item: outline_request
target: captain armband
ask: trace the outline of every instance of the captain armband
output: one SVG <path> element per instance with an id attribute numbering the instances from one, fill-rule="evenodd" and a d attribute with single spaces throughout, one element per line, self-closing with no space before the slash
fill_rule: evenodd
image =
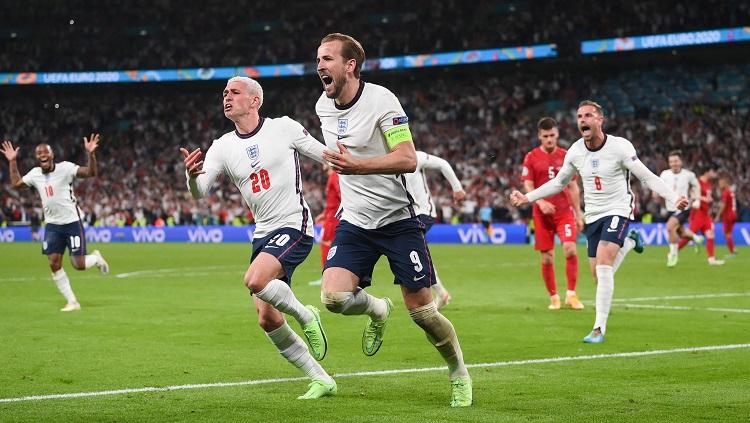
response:
<path id="1" fill-rule="evenodd" d="M 397 145 L 403 142 L 412 141 L 412 136 L 408 125 L 404 124 L 392 128 L 384 132 L 385 137 L 389 148 L 392 149 Z"/>

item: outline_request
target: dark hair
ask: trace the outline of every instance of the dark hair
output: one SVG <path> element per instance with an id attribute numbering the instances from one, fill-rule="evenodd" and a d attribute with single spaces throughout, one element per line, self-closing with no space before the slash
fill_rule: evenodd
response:
<path id="1" fill-rule="evenodd" d="M 342 46 L 341 53 L 345 60 L 355 60 L 356 63 L 354 71 L 354 76 L 359 79 L 360 75 L 360 71 L 365 60 L 365 53 L 363 48 L 359 41 L 348 35 L 340 33 L 332 33 L 327 35 L 321 40 L 321 44 L 333 41 L 342 41 Z"/>
<path id="2" fill-rule="evenodd" d="M 676 156 L 682 158 L 682 152 L 680 149 L 677 149 L 669 151 L 668 156 L 668 157 L 672 156 Z"/>
<path id="3" fill-rule="evenodd" d="M 699 164 L 698 170 L 699 168 L 699 173 L 702 175 L 713 170 L 715 170 L 714 171 L 718 169 L 718 167 L 715 163 L 708 161 L 710 162 L 705 162 L 700 165 Z"/>
<path id="4" fill-rule="evenodd" d="M 537 126 L 539 130 L 548 130 L 559 127 L 558 126 L 558 124 L 556 120 L 550 117 L 542 117 L 538 122 Z"/>
<path id="5" fill-rule="evenodd" d="M 596 102 L 592 100 L 584 100 L 580 102 L 578 107 L 579 109 L 584 106 L 594 106 L 600 116 L 604 117 L 604 114 L 602 106 Z"/>

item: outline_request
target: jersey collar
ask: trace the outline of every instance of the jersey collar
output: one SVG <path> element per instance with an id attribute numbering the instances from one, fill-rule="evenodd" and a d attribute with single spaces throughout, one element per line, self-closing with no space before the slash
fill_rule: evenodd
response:
<path id="1" fill-rule="evenodd" d="M 605 132 L 603 142 L 599 147 L 595 149 L 590 149 L 586 144 L 584 140 L 584 145 L 588 151 L 593 152 L 594 152 L 598 151 L 602 149 L 606 143 L 608 138 L 608 136 Z"/>
<path id="2" fill-rule="evenodd" d="M 350 108 L 358 101 L 361 96 L 364 89 L 365 83 L 364 81 L 360 80 L 360 82 L 358 90 L 354 98 L 348 103 L 344 105 L 340 105 L 335 102 L 335 99 L 334 101 L 334 105 L 336 109 L 341 110 L 346 110 Z"/>
<path id="3" fill-rule="evenodd" d="M 247 139 L 257 134 L 263 125 L 265 119 L 264 117 L 260 117 L 259 122 L 255 129 L 253 129 L 250 133 L 244 134 L 240 133 L 236 128 L 235 132 L 238 137 L 242 139 Z"/>

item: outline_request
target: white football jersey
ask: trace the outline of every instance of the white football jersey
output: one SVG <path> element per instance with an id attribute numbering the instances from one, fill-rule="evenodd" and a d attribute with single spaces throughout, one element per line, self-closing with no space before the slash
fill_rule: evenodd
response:
<path id="1" fill-rule="evenodd" d="M 72 185 L 79 166 L 70 162 L 66 161 L 54 164 L 54 170 L 45 174 L 40 167 L 35 167 L 22 177 L 22 181 L 28 186 L 36 189 L 41 198 L 45 222 L 52 224 L 67 224 L 79 221 L 82 214 L 78 208 Z"/>
<path id="2" fill-rule="evenodd" d="M 671 169 L 664 170 L 660 175 L 660 177 L 676 194 L 690 198 L 699 196 L 700 185 L 696 176 L 693 172 L 683 168 L 678 173 L 674 173 Z M 665 200 L 665 204 L 667 211 L 672 212 L 678 211 L 673 201 Z M 698 190 L 698 195 L 690 195 L 695 194 L 695 190 Z"/>
<path id="3" fill-rule="evenodd" d="M 433 218 L 437 216 L 436 209 L 426 178 L 425 170 L 430 169 L 436 169 L 441 171 L 443 175 L 449 182 L 453 191 L 460 191 L 463 189 L 454 171 L 448 162 L 441 158 L 421 151 L 417 151 L 417 167 L 415 172 L 406 175 L 408 192 L 413 195 L 413 203 L 415 211 L 418 215 L 427 215 Z"/>
<path id="4" fill-rule="evenodd" d="M 254 215 L 256 226 L 254 237 L 264 237 L 275 230 L 285 227 L 293 228 L 312 236 L 313 232 L 312 217 L 308 206 L 303 196 L 298 152 L 323 163 L 322 154 L 326 147 L 312 136 L 297 122 L 285 116 L 281 118 L 261 118 L 257 128 L 248 134 L 241 134 L 236 131 L 229 132 L 214 141 L 206 153 L 203 166 L 205 173 L 192 180 L 188 177 L 188 187 L 195 198 L 199 198 L 206 194 L 220 173 L 224 173 L 238 189 Z"/>
<path id="5" fill-rule="evenodd" d="M 630 179 L 629 162 L 639 161 L 632 143 L 624 138 L 609 135 L 605 135 L 605 142 L 598 150 L 594 151 L 589 150 L 582 138 L 577 141 L 571 146 L 566 155 L 561 170 L 563 180 L 570 180 L 576 171 L 580 174 L 583 186 L 585 210 L 584 216 L 586 223 L 591 223 L 603 217 L 615 215 L 633 219 L 634 197 L 630 188 Z"/>
<path id="6" fill-rule="evenodd" d="M 384 132 L 399 126 L 408 124 L 408 119 L 397 97 L 388 89 L 378 85 L 361 81 L 359 90 L 352 102 L 346 105 L 338 105 L 323 93 L 316 104 L 316 112 L 320 119 L 322 131 L 327 147 L 338 152 L 337 140 L 343 143 L 355 157 L 366 159 L 385 155 L 390 152 Z M 340 175 L 340 183 L 343 213 L 341 219 L 362 228 L 373 229 L 404 219 L 415 216 L 406 187 L 405 176 L 401 175 L 371 174 L 373 175 Z"/>

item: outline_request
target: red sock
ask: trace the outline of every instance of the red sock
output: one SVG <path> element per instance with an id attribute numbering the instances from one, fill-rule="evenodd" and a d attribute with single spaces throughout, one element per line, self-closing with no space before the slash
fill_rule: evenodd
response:
<path id="1" fill-rule="evenodd" d="M 734 243 L 731 231 L 730 233 L 725 234 L 726 241 L 730 254 L 734 254 Z"/>
<path id="2" fill-rule="evenodd" d="M 567 285 L 567 289 L 571 291 L 575 291 L 576 290 L 578 270 L 578 262 L 577 255 L 573 255 L 566 258 L 566 267 Z"/>
<path id="3" fill-rule="evenodd" d="M 714 240 L 715 239 L 711 238 L 706 240 L 706 249 L 708 257 L 710 258 L 715 256 L 714 247 Z"/>
<path id="4" fill-rule="evenodd" d="M 331 247 L 330 245 L 322 244 L 320 245 L 321 253 L 321 265 L 324 266 L 327 258 L 328 253 Z"/>
<path id="5" fill-rule="evenodd" d="M 685 247 L 689 241 L 689 239 L 683 238 L 681 238 L 678 244 L 678 249 L 681 249 Z"/>
<path id="6" fill-rule="evenodd" d="M 556 283 L 554 269 L 554 264 L 544 264 L 544 262 L 541 266 L 542 270 L 542 274 L 545 284 L 550 296 L 557 294 L 556 287 Z"/>

